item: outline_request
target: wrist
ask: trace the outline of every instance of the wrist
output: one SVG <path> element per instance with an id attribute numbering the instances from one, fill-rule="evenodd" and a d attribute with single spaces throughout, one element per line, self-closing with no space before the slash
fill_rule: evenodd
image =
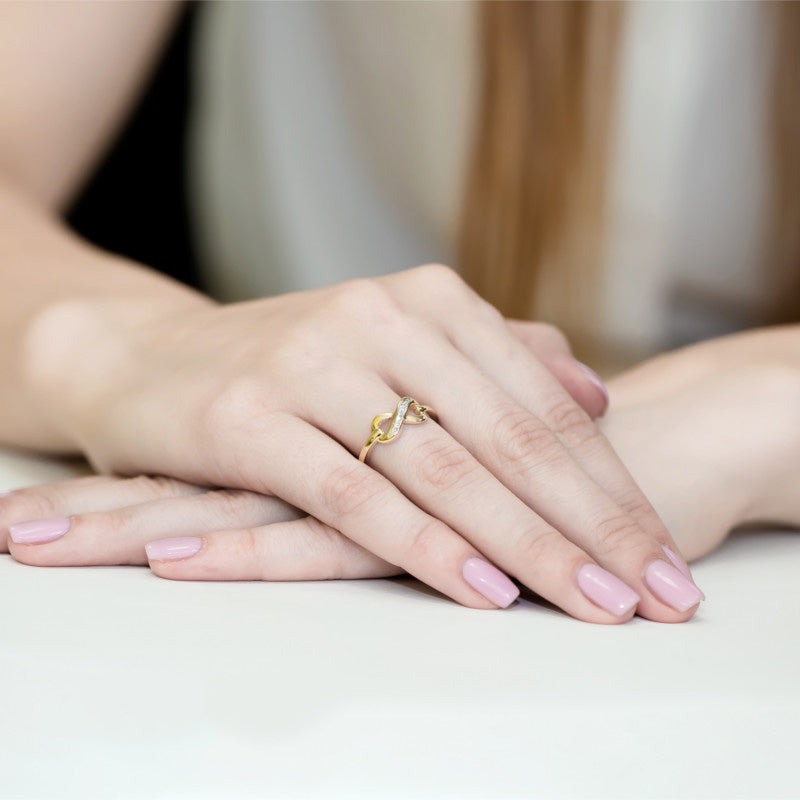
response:
<path id="1" fill-rule="evenodd" d="M 599 424 L 632 474 L 656 507 L 685 557 L 695 559 L 715 548 L 731 529 L 750 522 L 800 522 L 800 495 L 795 491 L 800 474 L 800 369 L 775 356 L 748 365 L 710 364 L 701 372 L 694 352 L 683 352 L 661 357 L 653 370 L 648 365 L 611 382 L 612 412 Z"/>
<path id="2" fill-rule="evenodd" d="M 800 493 L 796 490 L 800 476 L 800 368 L 795 361 L 782 356 L 761 367 L 754 380 L 760 397 L 758 415 L 748 423 L 756 430 L 757 447 L 754 443 L 748 472 L 751 480 L 747 503 L 737 524 L 768 523 L 800 525 Z"/>
<path id="3" fill-rule="evenodd" d="M 170 326 L 186 316 L 215 306 L 213 301 L 178 284 L 165 286 L 159 284 L 157 291 L 126 297 L 87 297 L 54 301 L 42 307 L 31 319 L 23 335 L 20 357 L 21 361 L 22 389 L 54 449 L 86 453 L 105 412 L 125 387 L 135 386 L 148 366 L 152 366 L 158 351 L 156 330 L 168 332 Z"/>

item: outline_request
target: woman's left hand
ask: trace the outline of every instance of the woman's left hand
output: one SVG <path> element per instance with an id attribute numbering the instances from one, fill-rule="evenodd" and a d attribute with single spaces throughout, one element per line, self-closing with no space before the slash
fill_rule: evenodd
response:
<path id="1" fill-rule="evenodd" d="M 196 580 L 310 580 L 340 578 L 383 577 L 403 573 L 395 566 L 387 563 L 334 530 L 276 498 L 241 490 L 208 490 L 169 478 L 93 476 L 46 484 L 13 492 L 2 498 L 0 543 L 8 530 L 7 547 L 16 560 L 34 566 L 146 565 L 150 556 L 156 572 L 168 577 Z M 203 558 L 185 562 L 189 569 L 170 575 L 169 562 L 181 563 L 202 548 Z"/>
<path id="2" fill-rule="evenodd" d="M 766 329 L 727 337 L 663 355 L 621 375 L 608 383 L 611 400 L 610 413 L 599 424 L 615 449 L 654 506 L 687 560 L 695 560 L 715 549 L 733 528 L 752 523 L 768 523 L 800 527 L 800 370 L 800 327 Z"/>

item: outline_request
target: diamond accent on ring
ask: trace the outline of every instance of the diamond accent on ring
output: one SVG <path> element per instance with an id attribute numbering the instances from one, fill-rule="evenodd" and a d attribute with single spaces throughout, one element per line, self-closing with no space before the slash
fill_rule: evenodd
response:
<path id="1" fill-rule="evenodd" d="M 378 443 L 388 443 L 397 437 L 405 423 L 413 425 L 423 423 L 432 417 L 436 419 L 436 413 L 431 407 L 422 405 L 410 397 L 404 397 L 399 401 L 394 413 L 389 412 L 379 414 L 373 418 L 370 435 L 362 448 L 358 458 L 360 462 L 365 462 L 367 456 L 373 446 Z M 387 420 L 391 420 L 388 431 L 384 432 L 383 427 Z M 409 410 L 413 407 L 414 412 L 409 415 Z"/>
<path id="2" fill-rule="evenodd" d="M 403 399 L 397 408 L 394 421 L 387 435 L 391 437 L 397 435 L 405 419 L 409 407 L 413 401 L 412 399 L 407 397 Z"/>

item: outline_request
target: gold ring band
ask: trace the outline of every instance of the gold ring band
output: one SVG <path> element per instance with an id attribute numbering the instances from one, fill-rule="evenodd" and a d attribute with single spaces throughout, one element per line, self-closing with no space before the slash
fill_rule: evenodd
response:
<path id="1" fill-rule="evenodd" d="M 377 443 L 388 443 L 398 436 L 404 423 L 419 424 L 430 418 L 436 418 L 436 414 L 432 408 L 420 404 L 412 398 L 405 397 L 400 400 L 395 411 L 376 415 L 372 422 L 370 435 L 359 454 L 359 460 L 365 462 L 367 456 L 372 447 Z M 388 420 L 392 420 L 384 433 L 382 426 Z"/>

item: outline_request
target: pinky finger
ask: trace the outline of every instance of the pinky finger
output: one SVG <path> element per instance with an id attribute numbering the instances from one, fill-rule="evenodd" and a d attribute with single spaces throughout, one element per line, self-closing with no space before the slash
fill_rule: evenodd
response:
<path id="1" fill-rule="evenodd" d="M 175 580 L 212 581 L 298 581 L 389 577 L 404 573 L 402 569 L 379 558 L 332 528 L 310 516 L 297 520 L 275 523 L 259 527 L 213 533 L 200 537 L 186 537 L 157 540 L 146 545 L 146 551 L 151 570 L 160 577 Z"/>

